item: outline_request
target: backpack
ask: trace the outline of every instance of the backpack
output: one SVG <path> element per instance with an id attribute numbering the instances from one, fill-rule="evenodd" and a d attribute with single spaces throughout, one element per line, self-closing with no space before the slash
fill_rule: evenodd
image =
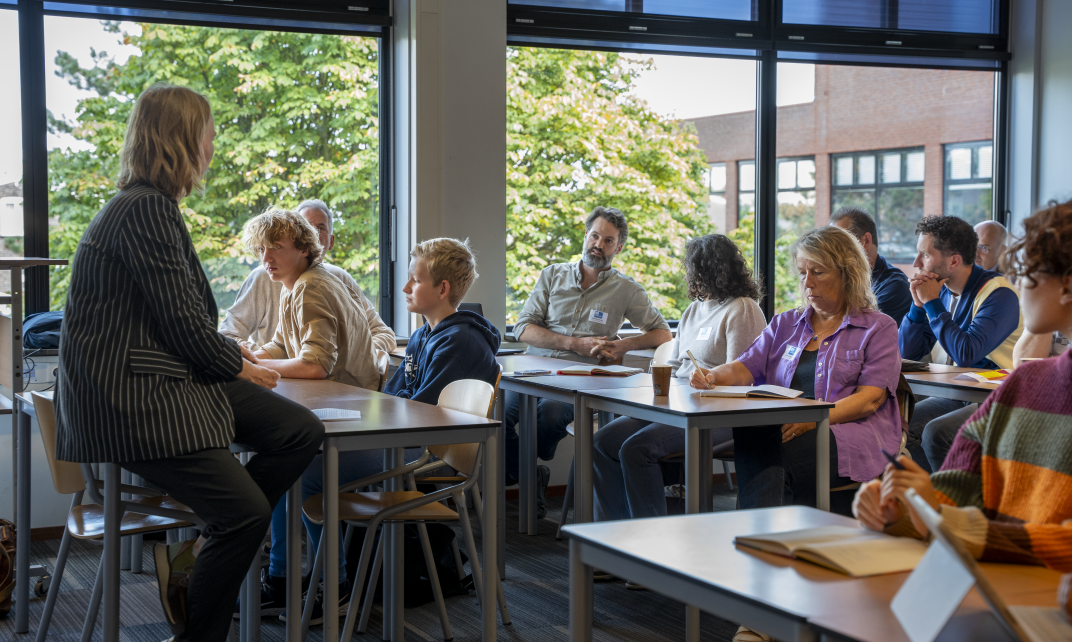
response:
<path id="1" fill-rule="evenodd" d="M 14 571 L 16 538 L 16 527 L 12 522 L 0 518 L 0 619 L 6 618 L 10 612 L 12 603 L 12 596 L 15 586 L 15 575 Z"/>
<path id="2" fill-rule="evenodd" d="M 55 349 L 59 347 L 63 311 L 54 311 L 31 314 L 23 320 L 23 343 L 25 348 L 34 349 Z"/>

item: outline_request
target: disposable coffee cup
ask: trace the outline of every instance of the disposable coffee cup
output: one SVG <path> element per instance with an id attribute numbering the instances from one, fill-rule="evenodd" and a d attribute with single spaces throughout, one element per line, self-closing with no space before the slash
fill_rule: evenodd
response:
<path id="1" fill-rule="evenodd" d="M 657 396 L 669 396 L 672 367 L 668 365 L 656 365 L 651 367 L 654 395 Z"/>

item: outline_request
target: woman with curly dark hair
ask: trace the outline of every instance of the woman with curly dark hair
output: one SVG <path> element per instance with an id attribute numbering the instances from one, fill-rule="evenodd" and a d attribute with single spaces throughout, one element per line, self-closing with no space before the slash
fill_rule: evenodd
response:
<path id="1" fill-rule="evenodd" d="M 732 240 L 720 233 L 689 240 L 684 262 L 689 297 L 695 299 L 682 316 L 668 365 L 674 368 L 674 374 L 684 386 L 695 369 L 685 353 L 689 350 L 704 368 L 711 368 L 735 360 L 759 335 L 767 324 L 757 301 L 762 294 L 743 255 Z M 594 437 L 595 499 L 596 520 L 609 520 L 661 516 L 666 515 L 663 478 L 659 458 L 685 450 L 685 433 L 679 428 L 623 417 L 600 429 Z M 732 439 L 732 431 L 728 428 L 713 431 L 713 444 Z"/>

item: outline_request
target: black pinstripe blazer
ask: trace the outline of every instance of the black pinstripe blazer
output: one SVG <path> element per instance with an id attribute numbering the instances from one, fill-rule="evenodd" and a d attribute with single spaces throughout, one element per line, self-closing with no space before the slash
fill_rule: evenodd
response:
<path id="1" fill-rule="evenodd" d="M 149 186 L 136 186 L 120 191 L 95 217 L 83 235 L 74 257 L 62 331 L 57 386 L 57 459 L 78 462 L 124 462 L 163 458 L 231 444 L 234 433 L 232 412 L 223 387 L 241 371 L 242 361 L 239 345 L 216 332 L 217 307 L 177 203 Z"/>

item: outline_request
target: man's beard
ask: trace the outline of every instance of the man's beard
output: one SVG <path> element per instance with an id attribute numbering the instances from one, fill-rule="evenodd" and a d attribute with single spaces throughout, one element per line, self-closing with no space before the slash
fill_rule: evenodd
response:
<path id="1" fill-rule="evenodd" d="M 587 266 L 596 270 L 602 270 L 608 268 L 611 264 L 613 256 L 609 257 L 593 252 L 593 248 L 590 248 L 582 254 L 582 262 Z"/>

